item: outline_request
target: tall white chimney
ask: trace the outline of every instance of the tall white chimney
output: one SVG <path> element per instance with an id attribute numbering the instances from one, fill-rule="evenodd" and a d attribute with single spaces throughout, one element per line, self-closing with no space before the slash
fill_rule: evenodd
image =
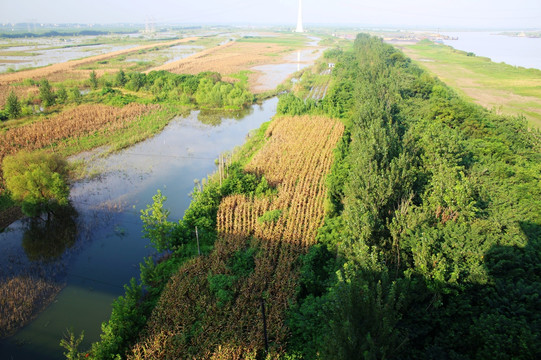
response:
<path id="1" fill-rule="evenodd" d="M 298 16 L 297 25 L 295 32 L 300 33 L 304 32 L 302 22 L 302 0 L 299 0 Z"/>

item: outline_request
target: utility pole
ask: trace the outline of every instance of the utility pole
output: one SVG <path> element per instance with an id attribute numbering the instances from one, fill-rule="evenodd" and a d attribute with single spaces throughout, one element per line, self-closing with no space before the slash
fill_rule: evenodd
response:
<path id="1" fill-rule="evenodd" d="M 267 328 L 266 323 L 265 306 L 263 297 L 260 298 L 261 303 L 261 307 L 263 323 L 263 332 L 265 347 L 265 352 L 268 353 L 268 343 Z"/>
<path id="2" fill-rule="evenodd" d="M 198 254 L 199 256 L 201 255 L 199 241 L 198 235 L 198 231 L 197 226 L 195 226 L 195 230 L 197 243 Z"/>

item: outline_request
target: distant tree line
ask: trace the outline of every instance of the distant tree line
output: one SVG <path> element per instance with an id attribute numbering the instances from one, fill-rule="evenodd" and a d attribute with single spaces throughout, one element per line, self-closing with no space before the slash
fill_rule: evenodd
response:
<path id="1" fill-rule="evenodd" d="M 19 38 L 29 38 L 52 37 L 62 37 L 85 36 L 95 36 L 115 34 L 128 34 L 134 31 L 113 31 L 115 32 L 108 31 L 86 30 L 82 30 L 80 31 L 57 31 L 35 32 L 30 32 L 0 33 L 0 38 L 6 38 L 10 39 Z"/>

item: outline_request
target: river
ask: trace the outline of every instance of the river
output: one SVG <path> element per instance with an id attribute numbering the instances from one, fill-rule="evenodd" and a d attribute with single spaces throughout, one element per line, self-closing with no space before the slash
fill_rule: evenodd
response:
<path id="1" fill-rule="evenodd" d="M 478 56 L 488 57 L 494 62 L 504 62 L 510 65 L 541 69 L 541 38 L 514 37 L 505 35 L 498 35 L 498 32 L 445 32 L 444 35 L 459 39 L 457 40 L 444 40 L 445 44 L 457 49 L 474 53 Z"/>
<path id="2" fill-rule="evenodd" d="M 144 209 L 159 188 L 168 199 L 165 206 L 171 211 L 171 220 L 180 219 L 191 200 L 189 195 L 194 187 L 194 179 L 201 179 L 216 170 L 215 160 L 218 155 L 244 143 L 247 134 L 269 120 L 276 112 L 277 99 L 273 98 L 253 107 L 246 112 L 228 116 L 201 113 L 195 110 L 188 116 L 175 118 L 160 134 L 119 153 L 91 161 L 91 167 L 97 175 L 90 179 L 74 183 L 70 194 L 74 209 L 60 224 L 47 226 L 27 220 L 17 221 L 0 234 L 0 279 L 31 269 L 31 276 L 44 276 L 45 281 L 62 288 L 52 303 L 31 322 L 12 336 L 0 342 L 1 359 L 64 359 L 59 341 L 68 328 L 78 334 L 84 329 L 86 338 L 80 348 L 84 349 L 99 338 L 100 324 L 110 316 L 112 300 L 124 293 L 123 286 L 139 274 L 139 264 L 145 256 L 152 255 L 153 251 L 141 234 L 140 210 Z M 44 247 L 42 241 L 35 237 L 57 231 L 54 247 Z"/>

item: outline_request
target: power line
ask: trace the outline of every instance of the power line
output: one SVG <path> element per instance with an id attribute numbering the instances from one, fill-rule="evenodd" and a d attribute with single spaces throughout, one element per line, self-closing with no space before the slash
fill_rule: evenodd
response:
<path id="1" fill-rule="evenodd" d="M 85 280 L 90 281 L 97 283 L 103 284 L 108 286 L 117 288 L 124 289 L 124 286 L 122 285 L 113 284 L 109 282 L 88 277 L 76 274 L 71 273 L 67 273 L 68 278 L 69 277 L 73 277 L 78 278 Z"/>
<path id="2" fill-rule="evenodd" d="M 142 153 L 124 152 L 123 155 L 143 156 L 146 157 L 165 157 L 170 158 L 187 159 L 208 160 L 215 160 L 218 158 L 216 157 L 192 156 L 193 155 L 171 155 L 167 154 L 149 153 Z"/>

